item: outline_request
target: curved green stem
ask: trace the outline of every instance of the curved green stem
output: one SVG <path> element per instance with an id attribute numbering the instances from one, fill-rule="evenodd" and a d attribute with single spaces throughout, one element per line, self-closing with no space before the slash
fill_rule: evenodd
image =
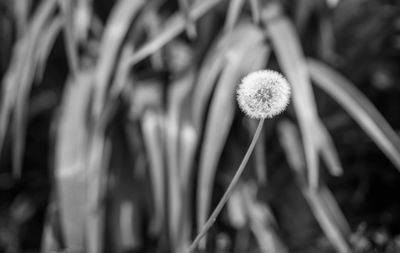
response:
<path id="1" fill-rule="evenodd" d="M 239 167 L 234 176 L 227 189 L 214 210 L 207 221 L 204 225 L 201 230 L 192 243 L 188 251 L 190 253 L 195 249 L 199 242 L 207 233 L 210 228 L 211 228 L 222 209 L 231 196 L 233 192 L 233 190 L 241 176 L 253 151 L 261 132 L 264 121 L 264 119 L 261 119 L 257 127 L 256 131 L 247 151 Z"/>

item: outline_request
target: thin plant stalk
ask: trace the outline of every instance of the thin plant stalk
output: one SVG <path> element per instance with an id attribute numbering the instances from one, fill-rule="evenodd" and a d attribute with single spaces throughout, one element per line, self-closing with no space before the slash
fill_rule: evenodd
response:
<path id="1" fill-rule="evenodd" d="M 217 217 L 221 213 L 222 209 L 231 196 L 233 192 L 234 188 L 237 184 L 245 168 L 250 157 L 259 138 L 261 133 L 262 127 L 265 119 L 260 119 L 256 131 L 247 151 L 239 167 L 234 176 L 227 189 L 214 210 L 211 215 L 202 228 L 189 248 L 188 253 L 193 252 L 202 238 L 204 237 L 215 222 Z"/>

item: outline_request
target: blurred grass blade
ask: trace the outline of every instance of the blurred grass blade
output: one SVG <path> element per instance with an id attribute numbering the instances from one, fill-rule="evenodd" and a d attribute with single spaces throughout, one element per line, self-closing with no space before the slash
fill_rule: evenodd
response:
<path id="1" fill-rule="evenodd" d="M 165 185 L 165 178 L 164 157 L 162 132 L 160 127 L 161 121 L 160 115 L 149 110 L 144 113 L 142 121 L 142 126 L 143 136 L 146 153 L 148 156 L 151 183 L 154 205 L 154 212 L 150 228 L 151 234 L 159 235 L 164 224 L 165 226 L 165 196 L 164 192 L 166 188 Z"/>
<path id="2" fill-rule="evenodd" d="M 289 121 L 284 121 L 279 124 L 279 131 L 280 141 L 290 166 L 295 171 L 296 180 L 314 215 L 328 239 L 338 252 L 345 253 L 349 253 L 350 249 L 346 239 L 349 236 L 350 230 L 346 220 L 334 198 L 333 198 L 325 185 L 321 181 L 319 189 L 308 189 L 304 174 L 305 163 L 301 146 L 299 133 L 295 125 Z"/>
<path id="3" fill-rule="evenodd" d="M 339 157 L 337 150 L 335 146 L 331 137 L 326 128 L 322 123 L 323 122 L 319 122 L 320 126 L 318 129 L 320 132 L 316 134 L 319 141 L 319 147 L 323 161 L 326 163 L 328 169 L 331 174 L 337 176 L 342 175 L 343 171 L 343 170 Z"/>
<path id="4" fill-rule="evenodd" d="M 126 200 L 120 200 L 119 207 L 120 211 L 116 214 L 119 222 L 119 233 L 120 247 L 119 245 L 121 251 L 131 251 L 141 247 L 142 241 L 142 235 L 140 227 L 142 226 L 142 221 L 140 213 L 140 206 L 136 203 L 132 201 Z"/>
<path id="5" fill-rule="evenodd" d="M 95 95 L 94 99 L 93 112 L 95 116 L 99 116 L 103 111 L 105 103 L 108 86 L 109 86 L 115 69 L 117 64 L 117 60 L 119 56 L 123 42 L 128 32 L 135 15 L 140 11 L 144 4 L 143 0 L 132 1 L 130 0 L 120 0 L 113 8 L 106 24 L 99 51 L 100 53 L 95 73 L 94 83 L 95 81 Z"/>
<path id="6" fill-rule="evenodd" d="M 226 32 L 230 32 L 232 31 L 240 16 L 240 14 L 244 5 L 244 3 L 247 1 L 243 0 L 231 0 L 230 2 L 229 0 L 229 5 L 227 13 L 226 20 L 224 26 L 224 31 Z"/>
<path id="7" fill-rule="evenodd" d="M 283 243 L 279 238 L 277 234 L 276 227 L 276 222 L 269 207 L 265 204 L 256 201 L 256 188 L 255 184 L 248 184 L 244 185 L 242 197 L 243 199 L 243 205 L 246 210 L 250 225 L 250 227 L 258 243 L 261 252 L 266 253 L 284 253 L 288 252 Z"/>
<path id="8" fill-rule="evenodd" d="M 176 162 L 178 170 L 178 177 L 179 192 L 181 204 L 181 216 L 177 218 L 179 226 L 178 227 L 178 235 L 177 250 L 182 252 L 188 247 L 191 234 L 190 217 L 191 219 L 191 197 L 193 193 L 191 185 L 191 182 L 193 174 L 193 166 L 197 144 L 196 139 L 197 135 L 192 124 L 190 123 L 186 103 L 190 100 L 191 91 L 195 83 L 195 73 L 194 69 L 190 69 L 175 81 L 175 89 L 171 89 L 169 112 L 170 119 L 175 119 L 178 126 L 177 153 Z"/>
<path id="9" fill-rule="evenodd" d="M 11 119 L 10 115 L 11 115 L 13 108 L 15 104 L 15 100 L 17 96 L 18 88 L 18 83 L 15 82 L 16 77 L 15 74 L 22 63 L 17 59 L 21 57 L 25 50 L 24 50 L 22 41 L 18 41 L 14 47 L 12 59 L 8 69 L 2 81 L 2 85 L 1 86 L 2 90 L 1 94 L 0 119 L 0 154 L 3 148 L 5 139 Z"/>
<path id="10" fill-rule="evenodd" d="M 243 202 L 243 185 L 239 182 L 237 186 L 234 190 L 231 196 L 227 202 L 226 204 L 226 208 L 227 216 L 229 219 L 230 224 L 233 228 L 237 230 L 244 229 L 247 224 L 248 221 L 246 215 L 246 208 L 244 203 Z"/>
<path id="11" fill-rule="evenodd" d="M 251 0 L 249 1 L 252 15 L 253 21 L 255 24 L 259 24 L 260 22 L 261 17 L 260 10 L 260 0 Z"/>
<path id="12" fill-rule="evenodd" d="M 90 85 L 90 72 L 82 72 L 77 77 L 75 83 L 68 82 L 62 104 L 62 109 L 58 123 L 58 127 L 56 139 L 55 164 L 55 178 L 58 189 L 58 197 L 60 209 L 62 229 L 66 245 L 69 250 L 80 251 L 86 251 L 85 244 L 86 205 L 87 201 L 85 193 L 86 192 L 87 174 L 86 170 L 87 148 L 89 135 L 86 124 L 87 121 L 85 112 L 87 111 L 88 103 L 91 92 Z"/>
<path id="13" fill-rule="evenodd" d="M 209 213 L 212 192 L 215 174 L 219 159 L 221 154 L 232 123 L 235 110 L 234 97 L 234 92 L 236 84 L 239 80 L 238 71 L 240 68 L 240 56 L 235 52 L 231 51 L 227 58 L 228 65 L 223 71 L 219 82 L 217 85 L 214 95 L 210 105 L 210 110 L 206 124 L 203 144 L 200 157 L 198 186 L 197 199 L 197 208 L 198 212 L 197 227 L 201 229 L 206 220 Z M 205 236 L 199 246 L 205 248 Z"/>
<path id="14" fill-rule="evenodd" d="M 154 38 L 143 46 L 128 60 L 126 64 L 132 66 L 149 56 L 156 52 L 177 36 L 182 32 L 183 32 L 186 26 L 185 19 L 182 15 L 178 14 L 174 14 L 166 23 L 165 27 L 158 37 Z M 193 7 L 188 16 L 194 21 L 200 18 L 215 6 L 223 0 L 203 0 L 197 5 Z"/>
<path id="15" fill-rule="evenodd" d="M 33 83 L 34 71 L 36 64 L 35 59 L 33 56 L 36 50 L 44 28 L 55 8 L 55 4 L 49 0 L 47 1 L 43 1 L 32 18 L 31 24 L 28 28 L 27 34 L 22 38 L 25 49 L 26 50 L 24 55 L 19 55 L 17 61 L 21 61 L 20 70 L 19 68 L 15 74 L 15 83 L 10 85 L 18 86 L 17 91 L 14 111 L 13 132 L 13 172 L 18 177 L 21 173 L 23 154 L 24 156 L 25 139 L 27 119 L 27 103 L 32 83 Z"/>
<path id="16" fill-rule="evenodd" d="M 186 185 L 183 189 L 187 189 L 187 194 L 189 190 L 188 188 L 190 185 L 190 180 L 192 175 L 195 156 L 196 147 L 198 134 L 195 129 L 193 125 L 187 120 L 183 120 L 181 128 L 181 135 L 179 147 L 180 154 L 179 165 L 181 176 L 181 181 Z M 190 196 L 190 194 L 186 195 Z"/>
<path id="17" fill-rule="evenodd" d="M 304 152 L 301 144 L 299 140 L 300 138 L 298 131 L 296 127 L 293 123 L 288 120 L 283 120 L 279 123 L 278 127 L 280 142 L 284 150 L 289 166 L 293 169 L 300 173 L 306 166 L 304 159 Z"/>
<path id="18" fill-rule="evenodd" d="M 78 42 L 76 36 L 74 24 L 75 16 L 74 10 L 75 11 L 74 1 L 68 0 L 58 0 L 59 5 L 62 12 L 63 23 L 64 33 L 64 41 L 66 48 L 66 54 L 70 70 L 72 76 L 76 76 L 78 69 L 79 65 L 78 52 Z"/>
<path id="19" fill-rule="evenodd" d="M 300 33 L 303 32 L 306 25 L 310 20 L 312 14 L 316 12 L 318 2 L 311 0 L 305 0 L 297 3 L 297 7 L 295 10 L 293 21 L 297 28 L 297 29 Z"/>
<path id="20" fill-rule="evenodd" d="M 263 68 L 266 63 L 267 48 L 262 45 L 263 34 L 257 29 L 252 30 L 250 29 L 244 32 L 242 42 L 228 51 L 226 57 L 226 66 L 223 71 L 219 80 L 212 99 L 206 124 L 203 143 L 200 155 L 199 170 L 199 181 L 197 191 L 197 207 L 198 211 L 197 222 L 198 229 L 200 230 L 205 222 L 209 211 L 212 191 L 217 165 L 230 129 L 236 108 L 235 101 L 235 91 L 241 77 L 249 72 Z M 199 244 L 200 247 L 205 247 L 205 237 Z"/>
<path id="21" fill-rule="evenodd" d="M 141 228 L 144 223 L 142 210 L 144 205 L 143 200 L 150 196 L 147 178 L 145 173 L 146 167 L 142 151 L 137 150 L 142 148 L 141 135 L 138 124 L 133 123 L 128 126 L 120 125 L 113 125 L 109 135 L 112 142 L 112 149 L 110 159 L 110 168 L 107 173 L 109 193 L 107 197 L 108 200 L 106 206 L 107 213 L 106 217 L 105 237 L 110 239 L 112 247 L 106 248 L 105 252 L 111 251 L 116 252 L 124 252 L 135 251 L 143 247 L 143 240 L 144 234 Z"/>
<path id="22" fill-rule="evenodd" d="M 201 127 L 205 117 L 204 112 L 211 95 L 214 86 L 223 68 L 225 54 L 230 37 L 226 36 L 219 39 L 218 43 L 209 51 L 204 60 L 198 74 L 197 81 L 193 91 L 193 101 L 191 106 L 192 110 L 191 114 L 193 119 L 193 123 L 197 131 L 199 131 Z"/>
<path id="23" fill-rule="evenodd" d="M 93 88 L 90 84 L 92 80 L 92 71 L 83 72 L 78 75 L 75 83 L 67 83 L 67 89 L 68 89 L 64 98 L 63 112 L 59 123 L 59 128 L 57 137 L 56 160 L 56 177 L 60 190 L 60 204 L 62 219 L 63 230 L 66 237 L 66 243 L 68 248 L 72 250 L 88 252 L 100 252 L 102 248 L 103 218 L 103 209 L 100 205 L 104 193 L 105 173 L 104 166 L 107 166 L 110 152 L 105 137 L 101 128 L 94 129 L 87 125 L 89 121 L 87 117 Z"/>
<path id="24" fill-rule="evenodd" d="M 51 52 L 56 39 L 60 32 L 63 24 L 62 18 L 56 17 L 48 24 L 46 28 L 43 29 L 44 35 L 39 39 L 41 40 L 38 44 L 38 48 L 35 53 L 36 53 L 37 62 L 36 77 L 37 81 L 39 82 L 42 80 L 44 72 L 46 68 L 48 56 L 49 56 Z"/>
<path id="25" fill-rule="evenodd" d="M 287 251 L 276 232 L 277 225 L 275 220 L 269 207 L 265 204 L 256 200 L 257 188 L 257 184 L 254 182 L 245 182 L 238 185 L 227 204 L 227 210 L 232 226 L 239 231 L 243 231 L 248 226 L 249 226 L 254 235 L 260 250 L 257 252 L 274 253 L 283 253 Z M 239 252 L 245 252 L 247 249 L 241 246 Z"/>
<path id="26" fill-rule="evenodd" d="M 185 17 L 186 28 L 186 32 L 188 36 L 188 37 L 194 39 L 196 35 L 196 28 L 194 22 L 191 17 L 189 13 L 190 8 L 188 0 L 178 0 L 181 11 L 182 12 L 184 17 Z"/>
<path id="27" fill-rule="evenodd" d="M 34 52 L 37 50 L 39 39 L 42 35 L 43 28 L 51 15 L 55 9 L 55 3 L 51 0 L 41 2 L 33 16 L 27 31 L 17 42 L 14 48 L 10 66 L 5 75 L 3 80 L 1 105 L 0 112 L 0 151 L 3 145 L 5 135 L 8 129 L 11 114 L 14 113 L 12 120 L 13 148 L 13 173 L 17 176 L 21 174 L 22 158 L 24 153 L 27 111 L 27 103 L 34 75 L 36 64 L 34 56 Z"/>
<path id="28" fill-rule="evenodd" d="M 332 218 L 337 225 L 338 228 L 345 238 L 349 237 L 351 233 L 351 229 L 347 221 L 338 204 L 335 199 L 334 195 L 332 193 L 326 185 L 325 185 L 318 191 L 318 195 L 320 202 L 324 204 L 322 205 L 324 206 L 327 213 L 329 213 Z"/>
<path id="29" fill-rule="evenodd" d="M 59 212 L 57 205 L 58 204 L 52 201 L 48 206 L 46 213 L 45 221 L 43 227 L 41 246 L 41 253 L 56 252 L 62 250 L 64 247 L 64 242 L 62 237 L 61 239 L 61 230 Z"/>
<path id="30" fill-rule="evenodd" d="M 32 0 L 26 0 L 24 1 L 13 1 L 15 14 L 16 16 L 16 25 L 18 37 L 22 37 L 23 35 L 26 31 L 28 22 L 29 14 L 32 4 Z"/>
<path id="31" fill-rule="evenodd" d="M 169 224 L 168 222 L 171 243 L 173 251 L 176 251 L 178 246 L 178 238 L 179 228 L 181 216 L 182 206 L 182 202 L 180 190 L 181 190 L 181 185 L 178 164 L 178 145 L 179 117 L 179 113 L 171 112 L 171 111 L 166 115 L 164 124 L 163 124 L 166 135 L 165 149 L 166 153 L 167 170 L 166 174 L 168 183 L 167 184 L 167 188 L 168 212 L 169 216 L 168 218 Z"/>
<path id="32" fill-rule="evenodd" d="M 110 141 L 105 137 L 104 128 L 91 128 L 89 135 L 89 140 L 87 148 L 86 167 L 87 165 L 86 186 L 86 201 L 85 205 L 87 213 L 86 214 L 85 239 L 86 252 L 93 253 L 102 252 L 104 245 L 104 203 L 107 177 L 106 176 L 106 169 L 109 164 L 110 154 Z"/>
<path id="33" fill-rule="evenodd" d="M 314 80 L 316 85 L 333 97 L 354 119 L 375 142 L 396 167 L 400 171 L 400 138 L 369 100 L 359 91 L 351 83 L 338 73 L 329 67 L 318 61 L 310 59 L 308 65 L 311 75 Z"/>
<path id="34" fill-rule="evenodd" d="M 250 6 L 251 14 L 253 18 L 253 22 L 256 24 L 259 24 L 261 19 L 260 8 L 260 0 L 250 0 Z"/>
<path id="35" fill-rule="evenodd" d="M 162 29 L 162 23 L 163 21 L 159 16 L 155 9 L 151 8 L 146 8 L 141 16 L 146 27 L 147 32 L 150 40 L 155 38 L 161 33 Z M 162 50 L 159 50 L 155 52 L 150 56 L 150 59 L 152 66 L 155 70 L 159 70 L 163 68 L 164 62 L 162 52 L 163 54 Z M 124 65 L 133 54 L 133 53 L 129 55 L 129 57 L 123 63 Z M 127 66 L 129 70 L 129 65 Z"/>
<path id="36" fill-rule="evenodd" d="M 331 200 L 324 199 L 322 202 L 323 195 L 322 197 L 318 191 L 308 190 L 303 186 L 302 188 L 305 196 L 308 201 L 311 208 L 322 229 L 338 252 L 343 253 L 350 253 L 351 251 L 346 239 L 348 235 L 343 234 L 340 229 L 340 224 L 336 222 L 335 218 L 334 218 L 329 210 L 329 208 L 332 204 L 327 205 L 326 202 Z"/>
<path id="37" fill-rule="evenodd" d="M 130 55 L 133 51 L 134 50 L 133 45 L 129 44 L 125 44 L 122 48 L 120 56 L 116 64 L 117 66 L 114 73 L 114 79 L 112 83 L 108 93 L 109 93 L 110 100 L 117 99 L 118 95 L 120 95 L 126 87 L 127 85 L 131 85 L 133 83 L 132 82 L 129 77 L 130 75 L 130 69 L 125 65 L 123 65 L 125 61 Z"/>
<path id="38" fill-rule="evenodd" d="M 165 125 L 166 141 L 166 150 L 168 169 L 168 184 L 169 218 L 170 234 L 172 241 L 174 251 L 178 251 L 179 248 L 184 249 L 182 238 L 186 237 L 181 233 L 183 213 L 186 210 L 183 210 L 183 199 L 184 195 L 181 191 L 186 190 L 184 186 L 189 183 L 182 181 L 183 168 L 179 167 L 180 163 L 180 153 L 179 144 L 181 137 L 181 124 L 184 107 L 183 106 L 184 101 L 187 99 L 194 84 L 194 71 L 188 71 L 188 72 L 172 80 L 168 96 L 168 105 Z M 185 45 L 176 44 L 178 51 L 185 51 Z"/>
<path id="39" fill-rule="evenodd" d="M 317 187 L 319 178 L 318 157 L 318 146 L 317 141 L 314 137 L 314 134 L 319 128 L 315 101 L 308 73 L 305 67 L 305 60 L 297 34 L 292 24 L 287 18 L 278 16 L 272 21 L 271 13 L 267 12 L 264 13 L 262 18 L 267 27 L 267 31 L 270 36 L 274 52 L 282 70 L 292 87 L 294 108 L 300 125 L 301 132 L 303 139 L 303 145 L 305 153 L 309 182 L 311 187 Z"/>
<path id="40" fill-rule="evenodd" d="M 272 228 L 267 224 L 270 224 L 268 217 L 265 213 L 267 212 L 266 208 L 261 208 L 264 206 L 257 206 L 258 208 L 252 207 L 254 209 L 249 212 L 251 223 L 250 221 L 250 226 L 259 246 L 260 250 L 259 252 L 266 253 L 283 253 L 288 252 L 284 245 L 278 238 L 276 234 Z"/>
<path id="41" fill-rule="evenodd" d="M 254 26 L 247 24 L 239 24 L 233 33 L 224 34 L 218 38 L 217 42 L 207 54 L 203 62 L 198 75 L 196 84 L 193 91 L 193 101 L 191 105 L 191 113 L 194 125 L 199 132 L 201 132 L 201 128 L 204 121 L 204 114 L 206 109 L 216 82 L 222 71 L 226 60 L 225 56 L 230 47 L 233 47 L 242 42 L 242 36 L 248 31 L 254 31 Z"/>
<path id="42" fill-rule="evenodd" d="M 78 0 L 76 8 L 75 20 L 74 25 L 74 29 L 75 39 L 79 42 L 87 42 L 88 33 L 91 25 L 91 21 L 93 17 L 92 11 L 93 12 L 92 4 L 93 0 Z"/>
<path id="43" fill-rule="evenodd" d="M 181 250 L 188 249 L 190 240 L 192 233 L 192 199 L 193 193 L 192 189 L 193 175 L 194 170 L 193 170 L 195 159 L 197 145 L 197 141 L 198 134 L 195 130 L 194 125 L 187 120 L 183 120 L 181 128 L 180 142 L 179 144 L 180 152 L 179 167 L 181 170 L 181 178 L 182 186 L 181 190 L 183 205 L 183 213 L 180 222 L 180 242 Z"/>

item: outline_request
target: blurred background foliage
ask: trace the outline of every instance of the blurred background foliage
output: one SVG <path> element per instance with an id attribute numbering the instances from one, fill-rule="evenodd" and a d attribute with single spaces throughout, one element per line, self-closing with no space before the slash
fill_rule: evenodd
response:
<path id="1" fill-rule="evenodd" d="M 112 0 L 0 0 L 0 78 L 1 82 L 0 135 L 0 252 L 184 252 L 225 190 L 242 158 L 257 125 L 238 111 L 235 101 L 235 89 L 241 78 L 251 71 L 267 68 L 281 71 L 293 86 L 293 100 L 287 112 L 265 123 L 262 135 L 243 178 L 216 223 L 200 246 L 199 252 L 400 252 L 400 143 L 398 132 L 400 125 L 400 4 L 393 0 L 284 0 L 197 0 Z"/>

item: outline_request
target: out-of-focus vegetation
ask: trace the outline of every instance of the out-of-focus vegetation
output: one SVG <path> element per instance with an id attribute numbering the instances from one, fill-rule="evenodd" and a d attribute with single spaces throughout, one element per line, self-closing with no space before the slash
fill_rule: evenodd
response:
<path id="1" fill-rule="evenodd" d="M 0 252 L 185 252 L 228 185 L 246 150 L 257 124 L 239 111 L 235 102 L 235 90 L 242 77 L 252 71 L 268 68 L 282 72 L 292 85 L 293 97 L 288 112 L 266 122 L 259 142 L 244 175 L 230 200 L 200 248 L 198 252 L 341 252 L 400 252 L 400 139 L 397 131 L 400 127 L 400 4 L 389 0 L 304 0 L 300 1 L 222 0 L 92 0 L 0 0 L 0 151 Z"/>

